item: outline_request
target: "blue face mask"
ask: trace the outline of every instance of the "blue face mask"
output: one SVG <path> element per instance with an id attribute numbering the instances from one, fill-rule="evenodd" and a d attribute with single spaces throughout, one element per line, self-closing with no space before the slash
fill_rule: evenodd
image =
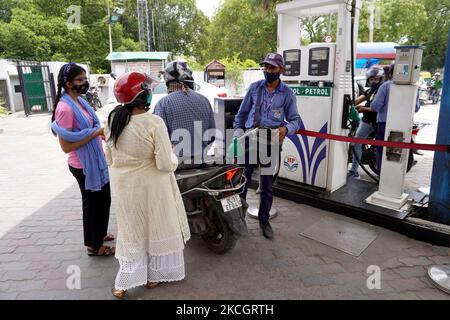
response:
<path id="1" fill-rule="evenodd" d="M 152 92 L 149 91 L 148 93 L 147 102 L 148 106 L 150 106 L 152 101 Z"/>
<path id="2" fill-rule="evenodd" d="M 272 83 L 276 81 L 280 78 L 280 73 L 274 73 L 264 72 L 264 76 L 267 83 Z"/>
<path id="3" fill-rule="evenodd" d="M 152 92 L 150 91 L 148 91 L 147 102 L 146 106 L 144 110 L 145 110 L 147 113 L 150 109 L 149 105 L 150 107 L 152 100 Z"/>

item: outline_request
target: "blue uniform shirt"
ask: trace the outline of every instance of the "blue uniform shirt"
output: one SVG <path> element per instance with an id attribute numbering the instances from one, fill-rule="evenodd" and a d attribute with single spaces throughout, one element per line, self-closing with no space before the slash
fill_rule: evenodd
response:
<path id="1" fill-rule="evenodd" d="M 386 123 L 387 119 L 388 106 L 389 102 L 389 97 L 392 80 L 389 80 L 381 85 L 374 99 L 371 103 L 370 106 L 373 110 L 377 112 L 377 123 Z M 420 108 L 420 105 L 418 97 L 417 98 L 415 112 L 418 112 Z"/>
<path id="2" fill-rule="evenodd" d="M 300 128 L 300 116 L 297 108 L 296 99 L 291 89 L 281 81 L 277 88 L 270 94 L 268 90 L 264 79 L 251 84 L 249 89 L 245 97 L 235 118 L 234 129 L 251 129 L 254 125 L 255 109 L 258 99 L 258 95 L 262 95 L 259 99 L 261 104 L 260 113 L 260 122 L 259 126 L 273 128 L 277 128 L 283 125 L 287 128 L 289 134 L 293 134 Z"/>

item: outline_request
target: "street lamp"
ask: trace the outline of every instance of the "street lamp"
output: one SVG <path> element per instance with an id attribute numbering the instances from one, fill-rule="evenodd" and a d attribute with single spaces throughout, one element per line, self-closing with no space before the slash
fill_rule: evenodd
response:
<path id="1" fill-rule="evenodd" d="M 109 37 L 110 53 L 113 52 L 112 43 L 112 36 L 111 25 L 117 23 L 122 15 L 124 14 L 125 10 L 121 8 L 117 7 L 113 10 L 112 14 L 111 14 L 108 0 L 106 0 L 108 17 L 107 21 L 109 30 Z"/>

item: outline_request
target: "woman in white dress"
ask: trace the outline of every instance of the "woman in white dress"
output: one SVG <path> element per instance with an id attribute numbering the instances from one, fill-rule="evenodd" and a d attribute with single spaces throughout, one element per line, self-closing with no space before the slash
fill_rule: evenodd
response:
<path id="1" fill-rule="evenodd" d="M 110 178 L 112 198 L 116 205 L 116 214 L 118 231 L 115 255 L 121 265 L 112 292 L 117 298 L 123 298 L 127 290 L 142 285 L 152 288 L 160 282 L 168 282 L 182 280 L 185 276 L 183 249 L 186 241 L 191 237 L 184 207 L 174 174 L 178 164 L 177 158 L 173 152 L 165 124 L 161 118 L 147 112 L 151 101 L 151 89 L 159 82 L 146 74 L 138 72 L 131 72 L 118 77 L 113 90 L 117 100 L 121 105 L 115 108 L 108 117 L 108 122 L 105 128 L 106 144 L 106 159 L 110 168 Z"/>

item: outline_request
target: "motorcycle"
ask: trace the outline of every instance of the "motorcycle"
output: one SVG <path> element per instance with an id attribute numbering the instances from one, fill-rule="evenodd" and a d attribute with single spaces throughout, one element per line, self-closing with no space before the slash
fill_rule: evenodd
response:
<path id="1" fill-rule="evenodd" d="M 180 190 L 187 215 L 189 225 L 192 234 L 200 235 L 209 249 L 218 254 L 224 254 L 234 247 L 239 237 L 248 233 L 245 217 L 248 205 L 238 194 L 242 191 L 246 181 L 244 173 L 244 168 L 236 165 L 231 165 L 213 166 L 206 165 L 196 169 L 188 169 L 178 170 L 174 173 Z"/>
<path id="2" fill-rule="evenodd" d="M 427 104 L 430 99 L 430 96 L 429 89 L 426 82 L 422 79 L 420 81 L 419 89 L 418 87 L 419 97 L 419 101 L 421 105 L 423 105 Z"/>
<path id="3" fill-rule="evenodd" d="M 362 144 L 362 156 L 360 160 L 361 164 L 369 166 L 369 167 L 373 173 L 377 174 L 378 171 L 376 161 L 376 146 L 366 144 Z M 420 150 L 411 149 L 408 155 L 407 172 L 408 172 L 417 164 L 417 160 L 415 160 L 414 155 L 424 155 Z M 412 130 L 411 143 L 415 143 L 416 136 L 420 130 L 430 123 L 426 123 L 414 122 Z M 351 163 L 354 155 L 350 148 L 349 153 L 349 163 Z M 367 139 L 375 139 L 375 132 L 370 135 Z M 353 134 L 354 137 L 356 130 Z"/>
<path id="4" fill-rule="evenodd" d="M 85 94 L 85 100 L 92 106 L 95 111 L 101 108 L 102 108 L 102 104 L 100 100 L 98 95 L 97 88 L 95 87 L 90 87 L 89 91 Z"/>

